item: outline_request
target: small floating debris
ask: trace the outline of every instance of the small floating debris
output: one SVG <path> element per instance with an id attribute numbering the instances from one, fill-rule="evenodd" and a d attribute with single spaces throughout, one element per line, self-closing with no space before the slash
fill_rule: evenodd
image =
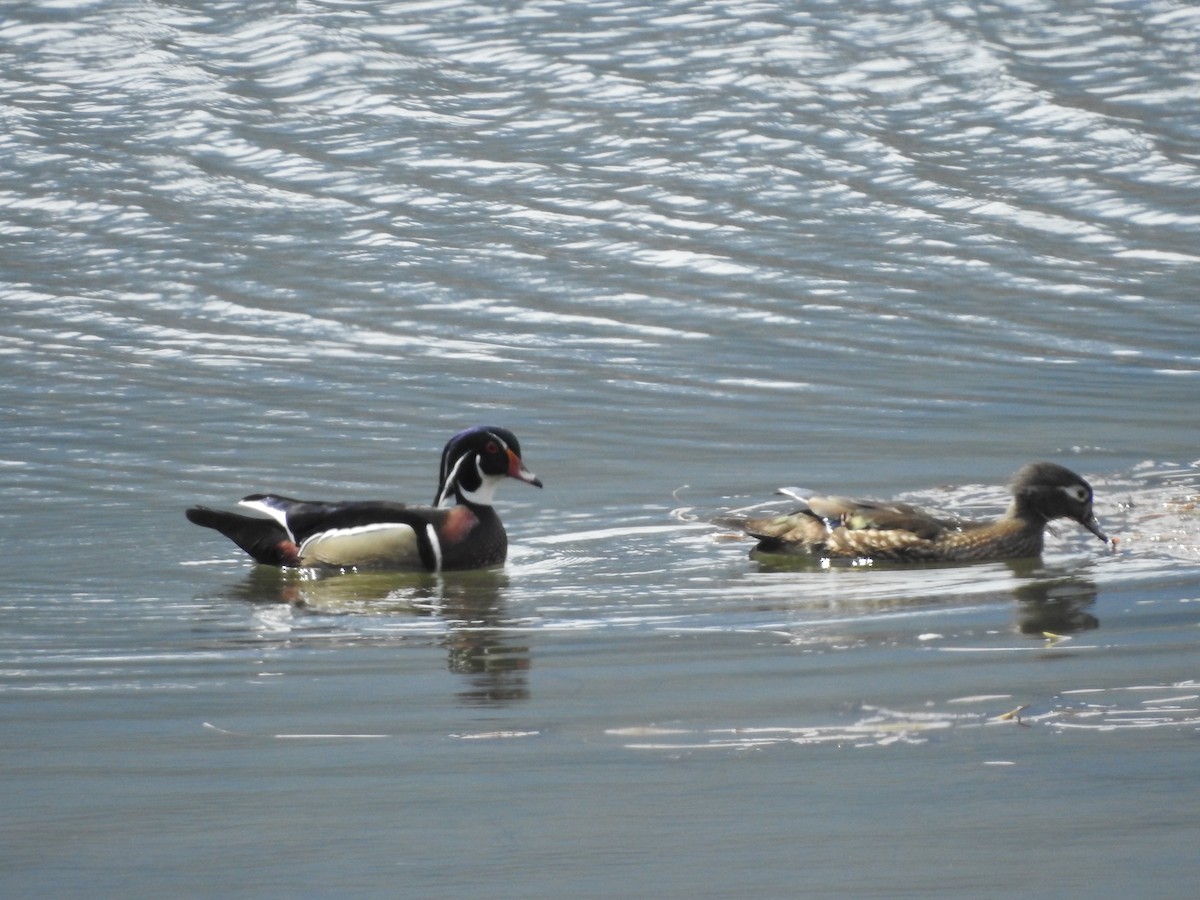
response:
<path id="1" fill-rule="evenodd" d="M 991 721 L 1009 721 L 1014 720 L 1019 724 L 1023 724 L 1021 720 L 1021 713 L 1025 710 L 1029 708 L 1030 704 L 1023 704 L 1007 712 L 994 717 Z"/>

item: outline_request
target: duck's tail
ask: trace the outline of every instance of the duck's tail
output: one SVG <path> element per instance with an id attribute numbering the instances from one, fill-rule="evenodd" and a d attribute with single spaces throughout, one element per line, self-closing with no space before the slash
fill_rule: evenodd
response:
<path id="1" fill-rule="evenodd" d="M 187 519 L 197 525 L 214 529 L 228 538 L 258 563 L 276 566 L 299 566 L 298 549 L 283 527 L 273 520 L 241 515 L 200 506 L 194 506 L 185 511 Z"/>

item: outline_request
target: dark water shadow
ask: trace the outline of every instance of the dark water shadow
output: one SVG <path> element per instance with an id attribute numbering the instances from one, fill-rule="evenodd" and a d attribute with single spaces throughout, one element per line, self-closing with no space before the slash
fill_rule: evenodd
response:
<path id="1" fill-rule="evenodd" d="M 752 557 L 761 573 L 773 577 L 794 576 L 807 597 L 819 594 L 824 578 L 840 579 L 835 586 L 866 614 L 922 605 L 943 606 L 964 602 L 974 605 L 982 600 L 1015 601 L 1014 628 L 1018 633 L 1038 637 L 1073 634 L 1100 628 L 1100 620 L 1092 611 L 1100 590 L 1079 568 L 1047 567 L 1040 557 L 989 563 L 881 562 L 856 565 L 850 561 L 829 562 L 818 558 L 775 554 L 759 554 Z M 845 592 L 847 577 L 855 582 L 852 592 Z"/>
<path id="2" fill-rule="evenodd" d="M 446 649 L 448 671 L 463 677 L 468 684 L 458 695 L 468 705 L 500 705 L 529 699 L 528 674 L 532 664 L 530 648 L 506 614 L 503 594 L 509 580 L 501 569 L 450 573 L 378 572 L 319 573 L 281 570 L 258 565 L 244 579 L 230 586 L 229 598 L 253 604 L 286 604 L 298 611 L 316 616 L 343 616 L 375 622 L 402 617 L 417 619 L 434 618 L 445 625 L 438 642 Z"/>
<path id="3" fill-rule="evenodd" d="M 1091 610 L 1095 605 L 1098 594 L 1097 586 L 1089 579 L 1075 572 L 1056 572 L 1038 567 L 1028 568 L 1029 561 L 1020 561 L 1010 564 L 1016 577 L 1023 580 L 1011 591 L 1016 604 L 1016 628 L 1022 634 L 1039 637 L 1074 634 L 1100 628 L 1100 620 Z"/>

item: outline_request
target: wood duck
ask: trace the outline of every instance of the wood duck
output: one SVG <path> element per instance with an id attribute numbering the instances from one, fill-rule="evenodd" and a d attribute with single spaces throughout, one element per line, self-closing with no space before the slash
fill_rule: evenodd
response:
<path id="1" fill-rule="evenodd" d="M 1059 518 L 1073 519 L 1108 544 L 1108 537 L 1102 532 L 1092 510 L 1093 492 L 1087 481 L 1065 467 L 1050 462 L 1035 462 L 1021 468 L 1012 479 L 1013 500 L 1004 515 L 994 522 L 972 522 L 937 517 L 917 507 L 902 503 L 855 500 L 841 497 L 798 498 L 807 505 L 791 514 L 760 518 L 723 518 L 717 523 L 734 526 L 760 541 L 753 552 L 802 555 L 824 558 L 874 559 L 907 562 L 964 562 L 1023 558 L 1041 555 L 1047 522 Z"/>
<path id="2" fill-rule="evenodd" d="M 507 552 L 507 534 L 492 505 L 495 489 L 506 477 L 539 487 L 543 484 L 522 462 L 518 440 L 510 430 L 482 425 L 462 431 L 450 439 L 442 453 L 439 483 L 433 506 L 413 506 L 387 501 L 320 502 L 296 500 L 273 494 L 252 494 L 239 502 L 270 517 L 248 516 L 196 506 L 185 512 L 191 522 L 221 532 L 259 563 L 284 567 L 424 569 L 430 571 L 483 568 L 504 563 Z M 446 505 L 453 498 L 458 505 Z"/>

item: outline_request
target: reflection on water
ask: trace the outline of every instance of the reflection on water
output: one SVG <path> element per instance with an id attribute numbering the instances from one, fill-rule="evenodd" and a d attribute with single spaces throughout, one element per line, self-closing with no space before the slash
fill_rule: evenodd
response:
<path id="1" fill-rule="evenodd" d="M 1021 634 L 1046 637 L 1054 641 L 1056 636 L 1067 635 L 1098 628 L 1101 622 L 1090 610 L 1095 604 L 1098 591 L 1094 582 L 1074 575 L 1066 575 L 1059 579 L 1042 579 L 1017 585 L 1012 592 L 1017 604 L 1017 628 Z"/>
<path id="2" fill-rule="evenodd" d="M 5 895 L 237 895 L 250 883 L 293 894 L 614 895 L 645 884 L 664 897 L 767 895 L 958 897 L 980 886 L 1012 896 L 1173 894 L 1196 881 L 1195 758 L 1200 539 L 1196 500 L 1198 113 L 1195 66 L 1200 14 L 1188 0 L 1090 2 L 625 2 L 76 2 L 6 3 L 0 26 L 5 125 L 0 131 L 0 474 L 9 580 L 0 594 L 4 797 L 24 815 L 4 849 Z M 510 491 L 501 503 L 514 547 L 503 574 L 303 577 L 234 564 L 179 518 L 183 506 L 266 489 L 296 495 L 425 497 L 441 436 L 482 419 L 517 429 L 552 489 L 534 505 Z M 1039 565 L 807 570 L 762 567 L 735 545 L 667 515 L 680 484 L 723 511 L 791 483 L 991 515 L 1008 503 L 1001 479 L 1030 458 L 1057 458 L 1090 479 L 1113 553 L 1063 528 Z M 383 740 L 260 741 L 260 736 L 383 735 Z M 297 822 L 331 852 L 296 853 Z M 1021 780 L 997 791 L 993 765 L 1012 763 Z"/>
<path id="3" fill-rule="evenodd" d="M 519 637 L 527 630 L 504 609 L 503 592 L 510 580 L 502 569 L 442 573 L 373 571 L 334 573 L 255 566 L 246 578 L 230 587 L 230 598 L 252 603 L 286 604 L 301 613 L 316 616 L 367 616 L 387 622 L 388 634 L 414 633 L 428 637 L 432 621 L 437 641 L 446 649 L 448 671 L 464 677 L 468 685 L 458 693 L 463 703 L 471 705 L 499 705 L 528 699 L 527 674 L 531 666 L 531 648 Z M 413 629 L 405 629 L 405 621 L 412 623 Z"/>

